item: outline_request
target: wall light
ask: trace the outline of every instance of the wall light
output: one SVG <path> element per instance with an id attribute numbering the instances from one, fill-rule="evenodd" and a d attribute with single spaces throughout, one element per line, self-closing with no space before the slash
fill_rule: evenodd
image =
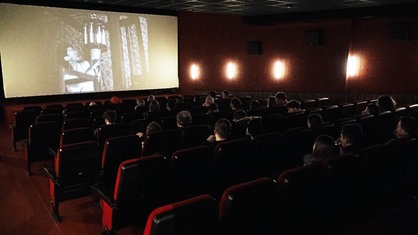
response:
<path id="1" fill-rule="evenodd" d="M 236 63 L 232 62 L 228 62 L 226 66 L 226 75 L 228 79 L 233 79 L 237 77 L 238 73 L 238 67 Z"/>
<path id="2" fill-rule="evenodd" d="M 283 79 L 285 75 L 285 69 L 286 71 L 285 64 L 285 63 L 280 60 L 276 60 L 273 65 L 273 67 L 272 71 L 274 79 L 279 80 Z"/>
<path id="3" fill-rule="evenodd" d="M 360 70 L 360 60 L 359 56 L 353 55 L 349 55 L 347 61 L 346 77 L 349 78 L 354 78 L 359 76 Z"/>
<path id="4" fill-rule="evenodd" d="M 196 64 L 192 64 L 190 67 L 190 76 L 192 80 L 196 80 L 200 78 L 200 66 Z"/>

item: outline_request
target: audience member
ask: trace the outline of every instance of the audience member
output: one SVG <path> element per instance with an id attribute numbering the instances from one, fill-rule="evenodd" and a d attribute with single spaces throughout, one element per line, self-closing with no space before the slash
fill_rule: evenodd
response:
<path id="1" fill-rule="evenodd" d="M 417 132 L 417 123 L 415 118 L 411 116 L 404 116 L 400 117 L 396 127 L 394 130 L 394 139 L 388 141 L 387 143 L 389 144 L 395 142 L 397 142 L 408 141 L 416 138 Z"/>
<path id="2" fill-rule="evenodd" d="M 273 108 L 277 106 L 277 101 L 275 97 L 276 96 L 269 96 L 267 99 L 267 108 Z"/>
<path id="3" fill-rule="evenodd" d="M 169 98 L 166 103 L 165 108 L 162 112 L 163 115 L 166 116 L 173 116 L 177 114 L 176 99 L 172 98 Z"/>
<path id="4" fill-rule="evenodd" d="M 240 110 L 242 105 L 242 101 L 237 97 L 233 97 L 232 99 L 231 97 L 230 104 L 230 108 L 232 111 L 233 112 L 237 110 Z"/>
<path id="5" fill-rule="evenodd" d="M 110 109 L 108 110 L 106 110 L 103 114 L 104 121 L 106 125 L 108 125 L 116 123 L 117 121 L 118 116 L 116 110 Z"/>
<path id="6" fill-rule="evenodd" d="M 246 132 L 248 120 L 246 119 L 247 115 L 247 113 L 246 111 L 241 109 L 238 109 L 233 112 L 232 126 L 231 133 L 231 138 L 243 138 L 246 136 Z"/>
<path id="7" fill-rule="evenodd" d="M 374 102 L 370 102 L 372 103 L 368 103 L 366 107 L 362 112 L 361 114 L 364 116 L 371 115 L 377 115 L 379 113 L 379 109 L 378 105 Z"/>
<path id="8" fill-rule="evenodd" d="M 308 115 L 307 120 L 307 124 L 308 128 L 314 128 L 324 123 L 323 119 L 321 114 L 317 113 L 312 113 Z"/>
<path id="9" fill-rule="evenodd" d="M 395 111 L 397 103 L 396 102 L 391 96 L 387 95 L 381 95 L 383 96 L 379 96 L 378 99 L 376 103 L 379 108 L 379 112 L 391 111 Z"/>
<path id="10" fill-rule="evenodd" d="M 250 115 L 256 114 L 258 110 L 262 109 L 261 108 L 261 104 L 259 100 L 255 99 L 251 100 L 251 101 L 249 105 L 249 108 L 247 113 Z"/>
<path id="11" fill-rule="evenodd" d="M 146 101 L 142 98 L 137 98 L 136 100 L 136 104 L 134 108 L 134 110 L 139 111 L 145 112 L 147 109 L 146 105 Z"/>
<path id="12" fill-rule="evenodd" d="M 156 97 L 153 95 L 148 95 L 147 98 L 147 103 L 149 103 L 153 101 L 156 101 Z"/>
<path id="13" fill-rule="evenodd" d="M 144 119 L 146 119 L 149 121 L 156 121 L 160 120 L 161 116 L 160 106 L 158 101 L 154 100 L 152 100 L 148 105 L 148 111 L 143 113 Z"/>
<path id="14" fill-rule="evenodd" d="M 110 104 L 118 104 L 122 103 L 121 99 L 116 96 L 112 96 L 110 100 Z"/>
<path id="15" fill-rule="evenodd" d="M 176 104 L 175 103 L 176 110 L 180 111 L 181 110 L 190 110 L 191 108 L 191 104 L 186 102 L 185 103 L 185 99 L 184 96 L 180 95 L 178 95 L 176 99 L 175 98 Z"/>
<path id="16" fill-rule="evenodd" d="M 231 123 L 228 119 L 222 118 L 215 122 L 213 131 L 213 135 L 210 135 L 207 139 L 208 142 L 210 143 L 214 143 L 227 140 L 229 137 L 231 133 L 232 124 Z"/>
<path id="17" fill-rule="evenodd" d="M 223 90 L 221 93 L 221 99 L 229 99 L 230 98 L 229 95 L 229 91 L 227 90 Z"/>
<path id="18" fill-rule="evenodd" d="M 109 125 L 117 123 L 118 115 L 116 110 L 112 109 L 109 109 L 105 111 L 102 116 L 104 120 L 104 124 L 107 125 Z M 97 136 L 98 130 L 100 128 L 98 128 L 94 130 L 94 135 Z"/>
<path id="19" fill-rule="evenodd" d="M 319 135 L 315 140 L 313 145 L 312 154 L 306 154 L 303 159 L 304 165 L 314 164 L 318 164 L 326 166 L 329 162 L 331 160 L 336 156 L 336 149 L 334 140 L 331 136 L 327 135 Z"/>
<path id="20" fill-rule="evenodd" d="M 296 100 L 292 100 L 290 101 L 286 104 L 287 108 L 287 112 L 289 113 L 302 112 L 303 110 L 301 108 L 301 102 L 300 102 Z"/>
<path id="21" fill-rule="evenodd" d="M 287 94 L 284 92 L 280 92 L 282 91 L 278 92 L 275 94 L 276 102 L 279 105 L 286 105 L 288 103 Z"/>
<path id="22" fill-rule="evenodd" d="M 209 107 L 210 105 L 215 103 L 215 101 L 214 97 L 213 97 L 209 95 L 207 96 L 206 97 L 204 103 L 202 105 L 205 107 Z"/>
<path id="23" fill-rule="evenodd" d="M 149 151 L 146 142 L 147 144 L 146 137 L 152 134 L 163 130 L 161 126 L 158 122 L 154 121 L 152 121 L 148 123 L 145 130 L 145 133 L 139 132 L 136 135 L 140 137 L 142 146 L 142 151 L 141 155 L 144 156 L 142 155 L 147 154 L 145 152 Z"/>
<path id="24" fill-rule="evenodd" d="M 145 130 L 145 133 L 141 132 L 137 132 L 136 134 L 143 142 L 146 137 L 147 136 L 152 133 L 157 132 L 162 130 L 162 129 L 161 125 L 157 122 L 156 121 L 152 121 L 148 123 Z"/>
<path id="25" fill-rule="evenodd" d="M 192 114 L 188 111 L 185 110 L 178 112 L 176 116 L 176 123 L 178 128 L 182 128 L 190 126 L 192 123 Z"/>
<path id="26" fill-rule="evenodd" d="M 210 90 L 212 91 L 209 91 L 208 95 L 215 99 L 218 98 L 216 96 L 216 92 L 214 90 Z"/>
<path id="27" fill-rule="evenodd" d="M 352 123 L 354 124 L 346 124 L 342 126 L 340 134 L 340 138 L 337 141 L 340 147 L 339 152 L 339 156 L 356 154 L 360 153 L 362 146 L 361 144 L 363 135 L 363 130 L 360 124 L 356 123 Z"/>

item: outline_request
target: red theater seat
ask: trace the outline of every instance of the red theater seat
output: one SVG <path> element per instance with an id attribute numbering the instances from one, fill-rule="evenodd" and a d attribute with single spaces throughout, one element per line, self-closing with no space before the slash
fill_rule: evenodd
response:
<path id="1" fill-rule="evenodd" d="M 218 234 L 218 205 L 215 199 L 211 196 L 207 194 L 203 194 L 195 197 L 162 206 L 152 211 L 149 216 L 147 221 L 143 235 L 213 235 Z"/>

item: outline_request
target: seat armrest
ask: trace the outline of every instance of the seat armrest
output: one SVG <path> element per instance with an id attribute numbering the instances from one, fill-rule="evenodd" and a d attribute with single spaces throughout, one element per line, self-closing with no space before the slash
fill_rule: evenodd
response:
<path id="1" fill-rule="evenodd" d="M 58 179 L 56 175 L 55 169 L 51 166 L 46 166 L 42 167 L 42 168 L 46 174 L 50 179 L 51 180 L 55 182 L 53 183 L 58 182 Z"/>
<path id="2" fill-rule="evenodd" d="M 113 208 L 114 207 L 116 207 L 116 204 L 112 196 L 113 196 L 113 192 L 109 192 L 100 184 L 95 184 L 90 186 L 92 193 L 98 198 L 102 200 L 107 204 Z"/>

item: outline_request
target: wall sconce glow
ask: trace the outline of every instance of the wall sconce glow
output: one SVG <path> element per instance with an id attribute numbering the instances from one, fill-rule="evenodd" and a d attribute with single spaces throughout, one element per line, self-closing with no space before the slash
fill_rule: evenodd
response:
<path id="1" fill-rule="evenodd" d="M 350 55 L 348 58 L 347 63 L 347 68 L 346 73 L 347 78 L 350 78 L 359 76 L 360 68 L 360 59 L 359 57 L 354 55 Z"/>
<path id="2" fill-rule="evenodd" d="M 194 64 L 192 64 L 190 68 L 190 76 L 192 80 L 197 80 L 200 76 L 200 67 L 198 65 Z"/>
<path id="3" fill-rule="evenodd" d="M 228 79 L 232 79 L 237 77 L 238 71 L 238 67 L 235 63 L 231 62 L 229 62 L 226 67 L 226 75 Z"/>
<path id="4" fill-rule="evenodd" d="M 282 61 L 278 60 L 274 63 L 273 68 L 273 77 L 277 80 L 283 79 L 285 75 L 285 65 Z"/>

